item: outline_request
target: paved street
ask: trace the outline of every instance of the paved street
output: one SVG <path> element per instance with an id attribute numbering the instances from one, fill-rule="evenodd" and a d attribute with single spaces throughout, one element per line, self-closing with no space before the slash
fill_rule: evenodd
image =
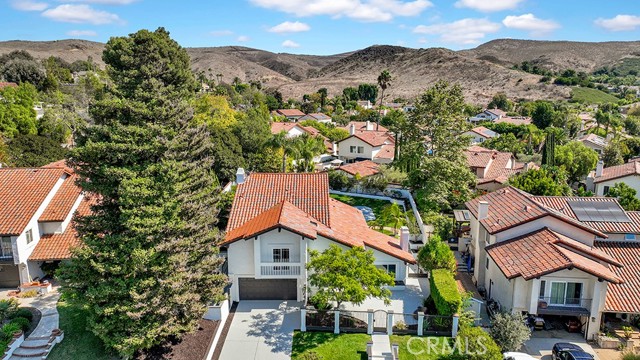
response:
<path id="1" fill-rule="evenodd" d="M 299 310 L 301 303 L 286 301 L 241 301 L 238 305 L 235 315 L 221 353 L 220 360 L 234 360 L 238 359 L 255 360 L 290 360 L 291 350 L 293 330 L 300 328 L 300 314 Z"/>

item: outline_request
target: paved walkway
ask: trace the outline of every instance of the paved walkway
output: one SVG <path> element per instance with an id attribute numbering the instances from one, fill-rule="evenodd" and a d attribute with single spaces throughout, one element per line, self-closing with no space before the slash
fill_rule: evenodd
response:
<path id="1" fill-rule="evenodd" d="M 238 306 L 222 349 L 220 360 L 289 360 L 291 356 L 291 349 L 294 329 L 300 329 L 300 303 L 289 301 L 240 301 Z"/>
<path id="2" fill-rule="evenodd" d="M 372 350 L 372 354 L 371 360 L 392 360 L 393 358 L 389 336 L 386 334 L 380 334 L 374 333 L 372 336 L 372 343 L 373 341 Z"/>
<path id="3" fill-rule="evenodd" d="M 37 309 L 41 312 L 41 318 L 38 324 L 32 333 L 27 337 L 23 343 L 14 353 L 10 360 L 41 359 L 49 350 L 48 345 L 52 330 L 59 328 L 59 315 L 57 309 L 57 305 L 60 295 L 57 291 L 56 287 L 48 294 L 31 298 L 16 298 L 19 302 L 21 307 L 33 307 Z M 8 298 L 6 290 L 0 293 L 0 298 L 4 299 Z"/>

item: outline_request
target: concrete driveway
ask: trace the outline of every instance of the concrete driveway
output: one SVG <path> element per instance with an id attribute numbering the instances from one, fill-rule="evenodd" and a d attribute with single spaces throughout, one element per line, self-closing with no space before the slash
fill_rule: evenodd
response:
<path id="1" fill-rule="evenodd" d="M 596 360 L 598 360 L 598 357 L 592 346 L 588 344 L 581 334 L 575 333 L 569 333 L 565 331 L 555 330 L 550 331 L 536 331 L 532 333 L 532 338 L 525 343 L 523 351 L 537 358 L 544 360 L 552 360 L 551 351 L 555 343 L 562 342 L 566 342 L 578 345 L 586 352 L 594 355 Z"/>
<path id="2" fill-rule="evenodd" d="M 238 305 L 221 353 L 220 360 L 290 360 L 293 330 L 300 328 L 300 303 L 289 301 L 241 301 Z"/>

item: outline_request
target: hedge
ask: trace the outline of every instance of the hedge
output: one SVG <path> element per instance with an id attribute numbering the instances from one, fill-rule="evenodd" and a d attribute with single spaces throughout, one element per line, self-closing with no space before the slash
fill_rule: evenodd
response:
<path id="1" fill-rule="evenodd" d="M 431 295 L 439 315 L 451 316 L 459 312 L 462 302 L 462 298 L 452 272 L 446 269 L 435 269 L 431 271 L 430 287 Z"/>

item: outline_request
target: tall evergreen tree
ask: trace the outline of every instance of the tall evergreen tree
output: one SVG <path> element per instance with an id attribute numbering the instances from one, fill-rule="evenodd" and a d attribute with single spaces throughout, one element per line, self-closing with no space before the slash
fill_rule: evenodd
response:
<path id="1" fill-rule="evenodd" d="M 553 131 L 547 133 L 545 142 L 543 150 L 542 165 L 555 166 L 556 161 L 555 154 L 555 149 L 556 143 L 555 132 L 551 132 Z"/>
<path id="2" fill-rule="evenodd" d="M 67 299 L 87 308 L 89 329 L 109 347 L 125 357 L 193 330 L 210 302 L 220 300 L 226 279 L 219 271 L 216 242 L 218 238 L 216 229 L 219 187 L 213 172 L 213 147 L 206 128 L 194 124 L 188 103 L 194 93 L 195 83 L 186 51 L 170 38 L 168 32 L 161 28 L 153 32 L 142 30 L 127 37 L 112 38 L 107 44 L 103 56 L 113 84 L 104 100 L 97 101 L 91 110 L 95 124 L 84 129 L 69 160 L 80 177 L 79 184 L 88 196 L 94 200 L 93 213 L 78 220 L 77 230 L 84 244 L 76 249 L 70 262 L 62 267 L 60 274 Z"/>

